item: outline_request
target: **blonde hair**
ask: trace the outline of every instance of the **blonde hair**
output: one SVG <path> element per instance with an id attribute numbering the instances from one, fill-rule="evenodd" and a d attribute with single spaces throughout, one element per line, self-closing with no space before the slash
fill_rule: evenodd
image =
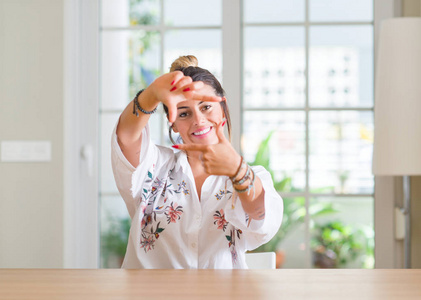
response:
<path id="1" fill-rule="evenodd" d="M 170 72 L 172 72 L 176 70 L 180 70 L 191 66 L 192 67 L 198 67 L 198 61 L 196 57 L 192 55 L 188 55 L 184 56 L 181 56 L 172 63 L 170 68 Z"/>

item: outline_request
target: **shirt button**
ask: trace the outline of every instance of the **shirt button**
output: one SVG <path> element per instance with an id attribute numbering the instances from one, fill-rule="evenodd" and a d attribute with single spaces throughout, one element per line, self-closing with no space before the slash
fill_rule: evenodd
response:
<path id="1" fill-rule="evenodd" d="M 196 220 L 200 221 L 199 220 L 201 219 L 200 215 L 196 215 Z"/>
<path id="2" fill-rule="evenodd" d="M 196 248 L 196 243 L 193 242 L 191 245 L 192 248 Z"/>

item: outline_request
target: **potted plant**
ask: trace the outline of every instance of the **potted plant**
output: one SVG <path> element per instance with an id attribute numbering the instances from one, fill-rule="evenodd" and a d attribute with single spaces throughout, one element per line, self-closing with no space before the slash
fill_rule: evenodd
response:
<path id="1" fill-rule="evenodd" d="M 363 267 L 370 268 L 373 262 L 372 258 L 374 254 L 374 246 L 371 238 L 366 238 L 373 235 L 373 230 L 370 228 L 359 229 L 345 224 L 340 221 L 331 221 L 323 224 L 315 224 L 313 227 L 313 236 L 311 240 L 311 246 L 313 257 L 313 265 L 318 268 L 342 268 L 347 266 L 351 263 L 356 261 L 360 257 L 364 258 Z"/>

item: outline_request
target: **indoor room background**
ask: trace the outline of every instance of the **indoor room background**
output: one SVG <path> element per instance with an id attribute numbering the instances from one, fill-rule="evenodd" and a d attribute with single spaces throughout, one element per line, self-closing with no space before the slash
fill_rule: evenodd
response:
<path id="1" fill-rule="evenodd" d="M 270 170 L 276 188 L 284 200 L 285 209 L 281 229 L 272 241 L 256 250 L 276 252 L 278 268 L 403 268 L 403 240 L 395 238 L 394 208 L 402 203 L 402 181 L 400 177 L 373 176 L 371 170 L 374 128 L 374 82 L 377 38 L 381 20 L 394 17 L 421 16 L 421 0 L 337 0 L 229 0 L 0 0 L 0 133 L 1 153 L 0 168 L 0 268 L 119 268 L 124 254 L 131 221 L 114 182 L 110 159 L 110 143 L 111 133 L 121 112 L 138 91 L 169 70 L 170 63 L 180 55 L 193 54 L 199 59 L 199 66 L 209 69 L 220 79 L 226 91 L 233 122 L 233 144 L 250 164 L 261 164 Z M 421 177 L 412 177 L 412 268 L 421 267 Z M 162 109 L 150 119 L 154 143 L 169 145 L 165 115 Z M 7 144 L 25 141 L 17 151 L 30 156 L 14 160 L 6 158 Z"/>

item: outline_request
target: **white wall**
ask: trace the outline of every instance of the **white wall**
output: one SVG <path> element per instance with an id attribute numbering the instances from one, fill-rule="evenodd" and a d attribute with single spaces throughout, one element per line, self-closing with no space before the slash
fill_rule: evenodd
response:
<path id="1" fill-rule="evenodd" d="M 52 161 L 42 163 L 10 163 L 0 162 L 0 268 L 20 267 L 31 268 L 61 268 L 63 264 L 63 113 L 63 0 L 0 0 L 0 141 L 9 140 L 47 140 L 52 142 Z"/>

